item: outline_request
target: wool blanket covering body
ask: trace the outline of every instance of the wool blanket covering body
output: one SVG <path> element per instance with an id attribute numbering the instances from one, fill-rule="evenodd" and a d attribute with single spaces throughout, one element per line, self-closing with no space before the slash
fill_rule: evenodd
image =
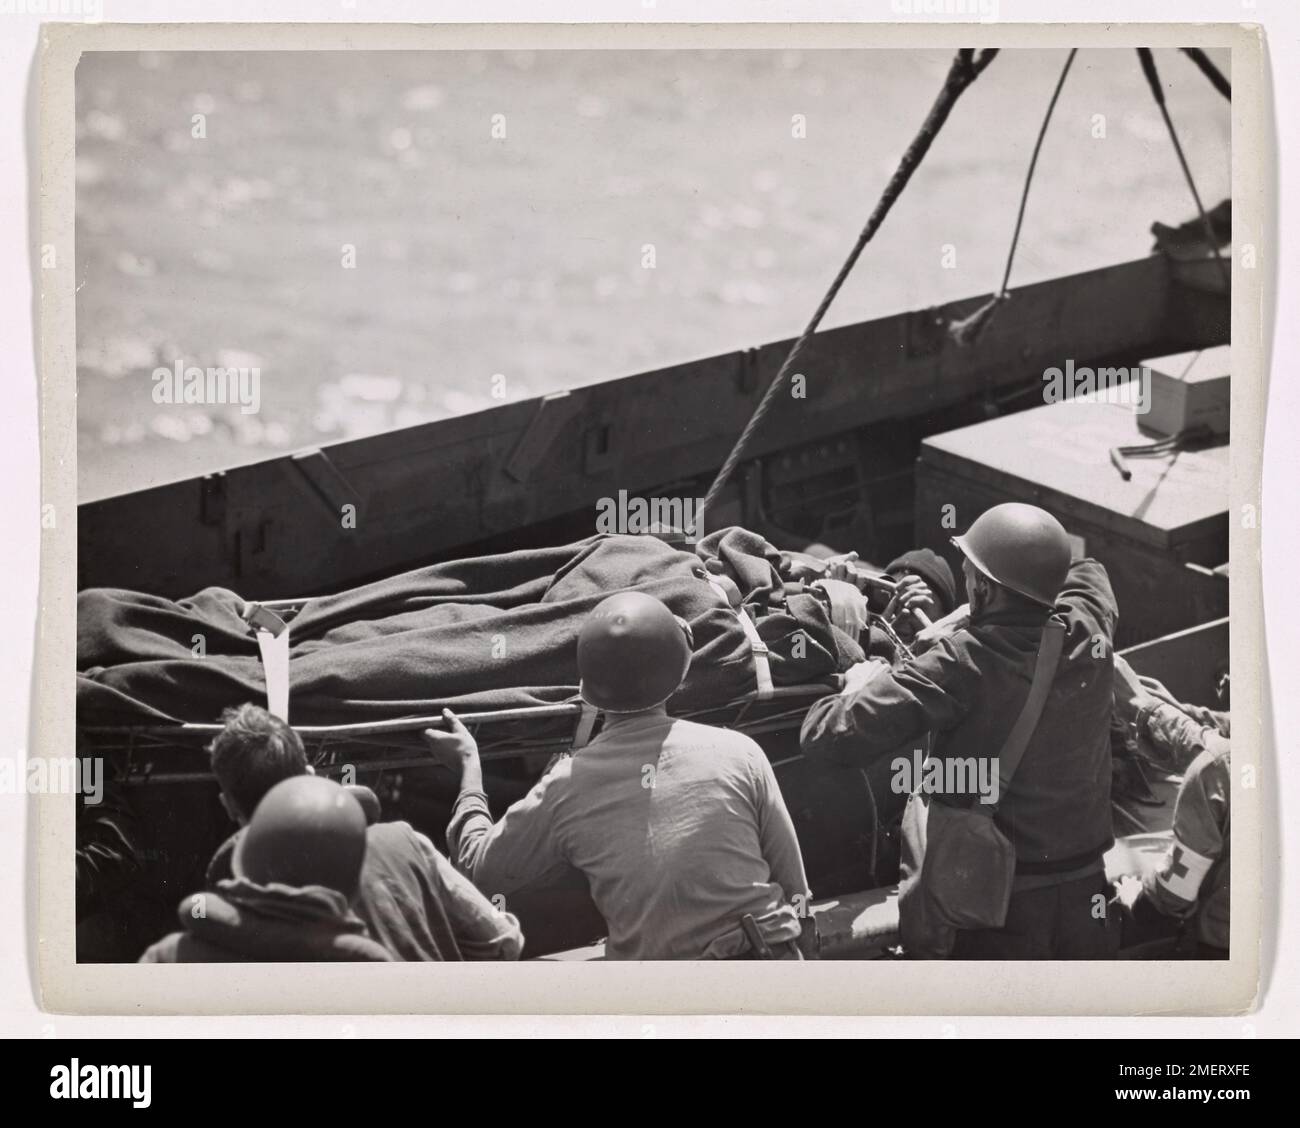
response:
<path id="1" fill-rule="evenodd" d="M 745 602 L 766 609 L 771 595 L 784 591 L 778 550 L 754 533 L 735 527 L 716 531 L 685 552 L 654 536 L 597 535 L 569 545 L 479 557 L 424 567 L 333 595 L 311 599 L 290 623 L 290 716 L 295 724 L 339 724 L 438 714 L 443 707 L 466 712 L 534 706 L 577 699 L 576 642 L 579 628 L 595 605 L 612 593 L 633 588 L 654 595 L 691 624 L 695 651 L 689 675 L 669 706 L 678 711 L 721 705 L 756 689 L 752 648 L 734 611 L 707 578 L 709 573 L 732 580 Z M 223 708 L 266 701 L 266 686 L 256 640 L 242 617 L 246 601 L 228 589 L 212 587 L 179 601 L 122 589 L 89 589 L 78 594 L 77 703 L 79 725 L 217 721 Z M 858 644 L 833 627 L 823 604 L 813 595 L 794 592 L 755 621 L 768 648 L 775 685 L 815 682 L 863 658 Z"/>

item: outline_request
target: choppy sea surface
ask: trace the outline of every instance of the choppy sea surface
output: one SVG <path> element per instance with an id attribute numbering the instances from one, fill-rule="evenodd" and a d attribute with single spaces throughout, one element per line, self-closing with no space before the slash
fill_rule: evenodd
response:
<path id="1" fill-rule="evenodd" d="M 743 52 L 90 53 L 77 68 L 77 326 L 79 494 L 85 501 L 329 441 L 478 410 L 489 405 L 796 335 L 830 281 L 943 80 L 948 51 L 747 51 Z M 1030 151 L 1065 51 L 1004 51 L 965 96 L 828 316 L 827 327 L 987 292 L 999 282 Z M 1152 221 L 1182 222 L 1195 212 L 1132 50 L 1080 51 L 1043 146 L 1012 286 L 1144 256 Z M 1207 207 L 1229 192 L 1230 107 L 1177 52 L 1156 51 L 1172 113 Z M 258 411 L 231 404 L 159 404 L 153 371 L 177 365 L 258 368 Z"/>

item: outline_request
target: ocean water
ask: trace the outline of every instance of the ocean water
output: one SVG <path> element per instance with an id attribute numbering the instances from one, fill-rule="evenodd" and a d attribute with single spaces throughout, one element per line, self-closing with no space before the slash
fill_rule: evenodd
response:
<path id="1" fill-rule="evenodd" d="M 950 53 L 911 51 L 173 53 L 84 55 L 77 71 L 77 322 L 79 494 L 84 501 L 330 441 L 407 425 L 795 335 L 816 306 L 941 84 Z M 1065 51 L 1004 51 L 967 93 L 830 312 L 827 327 L 991 291 L 1000 279 L 1028 157 Z M 1012 279 L 1013 286 L 1140 257 L 1150 250 L 1152 221 L 1183 222 L 1195 210 L 1132 50 L 1088 50 L 1077 56 L 1041 156 Z M 1184 57 L 1156 51 L 1171 110 L 1207 207 L 1225 197 L 1230 181 L 1230 109 Z M 177 365 L 256 367 L 259 405 L 157 403 L 154 369 Z"/>

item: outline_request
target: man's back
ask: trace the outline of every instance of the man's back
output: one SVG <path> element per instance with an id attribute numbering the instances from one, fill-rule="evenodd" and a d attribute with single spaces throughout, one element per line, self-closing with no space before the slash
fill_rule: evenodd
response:
<path id="1" fill-rule="evenodd" d="M 391 961 L 394 956 L 367 933 L 365 924 L 350 910 L 347 898 L 338 891 L 317 886 L 296 888 L 275 884 L 261 887 L 243 879 L 234 878 L 222 880 L 213 890 L 186 898 L 177 911 L 183 930 L 170 934 L 148 948 L 139 960 L 144 963 Z"/>
<path id="2" fill-rule="evenodd" d="M 589 746 L 559 764 L 491 830 L 473 867 L 475 883 L 486 892 L 521 887 L 559 865 L 571 865 L 586 874 L 595 903 L 610 928 L 606 954 L 615 959 L 673 959 L 736 955 L 746 948 L 739 929 L 741 916 L 752 913 L 769 944 L 798 938 L 800 924 L 788 901 L 808 891 L 796 838 L 766 755 L 745 735 L 658 715 L 613 720 Z"/>
<path id="3" fill-rule="evenodd" d="M 1110 726 L 1113 704 L 1112 642 L 1116 621 L 1108 580 L 1101 566 L 1089 560 L 1074 565 L 1054 611 L 1066 626 L 1066 638 L 1051 690 L 1007 794 L 1002 797 L 996 821 L 1016 846 L 1019 873 L 1060 872 L 1092 862 L 1111 846 L 1111 786 Z M 936 742 L 936 750 L 949 755 L 979 754 L 971 749 L 984 748 L 996 755 L 1024 704 L 1043 628 L 1015 622 L 991 622 L 972 626 L 969 633 L 986 654 L 980 656 L 986 683 L 981 702 L 957 729 Z"/>
<path id="4" fill-rule="evenodd" d="M 1098 860 L 1111 843 L 1109 795 L 1110 777 L 1109 728 L 1113 694 L 1112 642 L 1117 618 L 1113 593 L 1103 566 L 1090 559 L 1073 563 L 1054 611 L 1068 627 L 1063 651 L 1047 702 L 1006 795 L 1001 796 L 996 822 L 1015 844 L 1020 872 L 1060 873 Z M 932 756 L 947 760 L 998 757 L 1027 697 L 1047 612 L 1028 609 L 981 617 L 900 668 L 872 680 L 852 697 L 832 696 L 817 702 L 806 718 L 801 741 L 806 754 L 842 763 L 871 762 L 876 757 L 919 746 L 927 733 L 933 736 Z"/>

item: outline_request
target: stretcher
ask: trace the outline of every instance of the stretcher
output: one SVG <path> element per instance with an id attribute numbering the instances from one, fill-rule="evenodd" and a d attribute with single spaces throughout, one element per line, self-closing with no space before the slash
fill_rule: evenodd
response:
<path id="1" fill-rule="evenodd" d="M 683 718 L 730 728 L 754 736 L 798 728 L 808 707 L 820 697 L 839 688 L 842 679 L 833 674 L 801 684 L 774 685 L 768 646 L 760 635 L 754 616 L 762 614 L 761 603 L 745 604 L 735 584 L 716 570 L 702 575 L 739 625 L 751 655 L 754 689 L 741 695 L 674 712 Z M 461 712 L 460 719 L 476 737 L 484 763 L 522 759 L 528 771 L 557 753 L 582 748 L 599 729 L 599 715 L 576 698 L 567 702 Z M 347 766 L 374 773 L 430 766 L 420 733 L 445 726 L 440 712 L 339 724 L 294 724 L 317 771 L 327 773 Z M 215 716 L 211 721 L 97 724 L 89 718 L 79 731 L 99 751 L 116 753 L 122 781 L 166 783 L 207 775 L 206 764 L 184 754 L 197 753 L 222 729 Z M 856 552 L 826 559 L 792 552 L 786 557 L 796 557 L 806 583 L 796 586 L 819 597 L 833 623 L 853 639 L 868 623 L 886 634 L 900 657 L 911 653 L 886 616 L 871 607 L 871 598 L 889 600 L 898 588 L 894 580 L 858 560 Z M 313 598 L 285 598 L 245 603 L 241 617 L 257 643 L 264 678 L 266 706 L 271 713 L 291 724 L 290 640 L 294 622 Z M 931 625 L 923 613 L 912 611 L 919 627 Z"/>
<path id="2" fill-rule="evenodd" d="M 114 754 L 119 781 L 129 784 L 171 783 L 211 777 L 203 749 L 223 728 L 215 721 L 203 723 L 155 723 L 81 726 L 80 733 L 98 752 Z M 579 700 L 557 704 L 462 713 L 459 718 L 476 738 L 484 764 L 521 759 L 529 766 L 582 747 L 599 731 L 600 714 Z M 433 766 L 420 735 L 425 730 L 446 728 L 441 713 L 337 725 L 293 724 L 317 773 L 330 774 L 349 766 L 362 773 L 395 771 Z M 795 686 L 775 686 L 765 674 L 766 648 L 742 608 L 737 613 L 750 641 L 755 663 L 755 690 L 716 705 L 680 712 L 681 717 L 754 735 L 798 728 L 810 704 L 840 687 L 839 676 Z M 268 711 L 288 721 L 291 701 L 288 648 L 293 619 L 310 600 L 284 599 L 248 603 L 243 616 L 257 639 L 266 679 Z M 204 753 L 202 763 L 191 759 Z"/>

